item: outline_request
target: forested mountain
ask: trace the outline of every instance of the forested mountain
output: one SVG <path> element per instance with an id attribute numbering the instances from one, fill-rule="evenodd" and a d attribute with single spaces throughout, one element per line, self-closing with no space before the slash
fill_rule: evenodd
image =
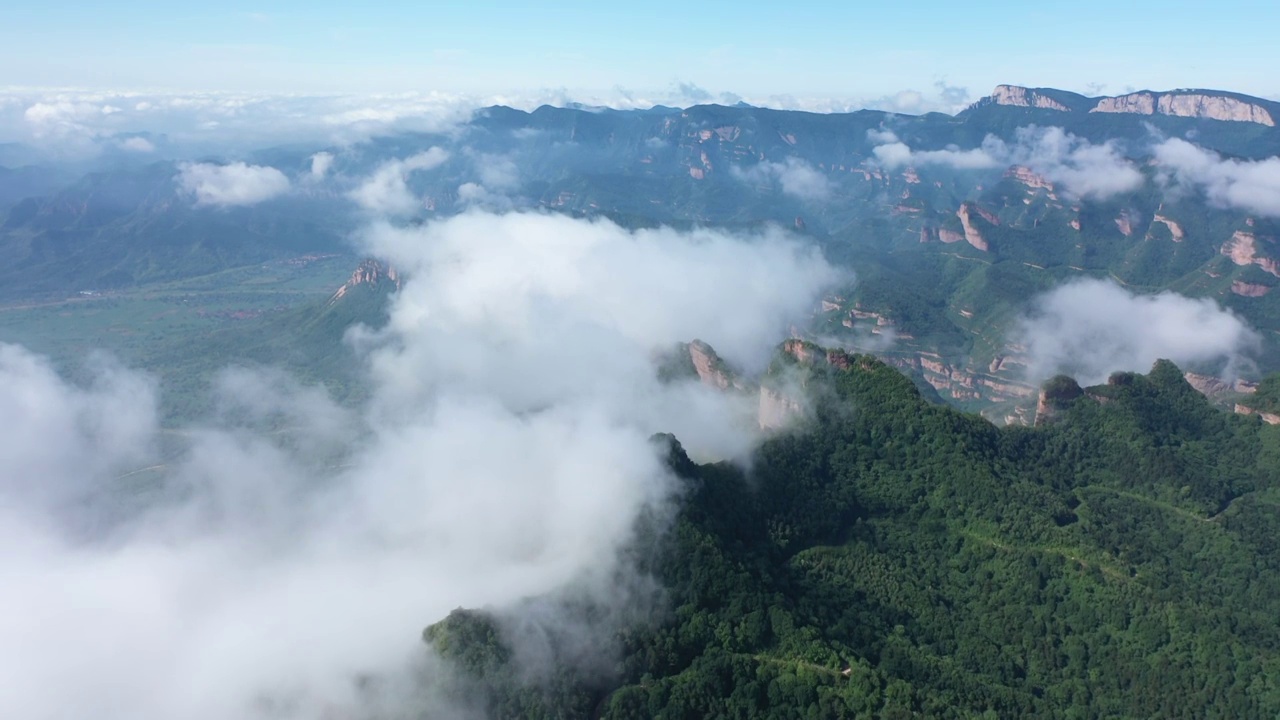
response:
<path id="1" fill-rule="evenodd" d="M 588 664 L 573 653 L 574 642 L 547 629 L 549 664 L 532 674 L 518 667 L 508 622 L 483 610 L 459 610 L 426 631 L 425 638 L 464 671 L 460 693 L 481 695 L 492 717 L 719 718 L 952 717 L 1270 717 L 1280 711 L 1279 567 L 1275 548 L 1280 428 L 1214 410 L 1169 362 L 1158 362 L 1148 375 L 1125 373 L 1083 390 L 1067 377 L 1047 385 L 1041 411 L 1054 416 L 1036 428 L 1002 427 L 927 401 L 895 370 L 869 357 L 809 352 L 805 364 L 782 352 L 771 372 L 800 369 L 818 404 L 808 424 L 761 446 L 749 468 L 691 463 L 673 437 L 658 438 L 684 485 L 678 516 L 667 534 L 643 531 L 636 546 L 660 548 L 640 565 L 661 583 L 670 611 L 654 620 L 622 622 L 597 643 L 618 649 L 614 657 Z"/>

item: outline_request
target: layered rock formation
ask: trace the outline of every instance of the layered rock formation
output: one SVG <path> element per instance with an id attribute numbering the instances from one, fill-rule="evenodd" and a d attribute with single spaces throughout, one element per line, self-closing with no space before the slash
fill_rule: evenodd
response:
<path id="1" fill-rule="evenodd" d="M 1002 105 L 1039 108 L 1066 112 L 1070 109 L 1056 100 L 1025 87 L 1009 85 L 997 85 L 990 98 L 995 104 Z"/>
<path id="2" fill-rule="evenodd" d="M 1257 391 L 1257 384 L 1240 379 L 1229 381 L 1221 378 L 1190 372 L 1185 372 L 1184 377 L 1193 388 L 1210 399 L 1214 399 L 1230 393 L 1250 394 Z"/>
<path id="3" fill-rule="evenodd" d="M 1258 105 L 1234 98 L 1194 93 L 1196 94 L 1166 94 L 1161 96 L 1157 103 L 1157 112 L 1166 115 L 1212 119 L 1226 121 L 1249 122 L 1270 126 L 1275 126 L 1274 118 L 1268 110 Z"/>
<path id="4" fill-rule="evenodd" d="M 975 248 L 984 252 L 989 251 L 989 245 L 979 230 L 973 223 L 971 219 L 971 211 L 975 211 L 990 222 L 994 217 L 975 208 L 968 202 L 962 203 L 956 214 L 960 220 L 964 231 L 965 240 Z"/>
<path id="5" fill-rule="evenodd" d="M 1275 127 L 1275 121 L 1271 112 L 1262 105 L 1224 95 L 1203 92 L 1173 93 L 1139 92 L 1117 97 L 1101 98 L 1090 112 L 1105 113 L 1122 113 L 1152 115 L 1157 114 L 1181 117 L 1255 123 Z"/>
<path id="6" fill-rule="evenodd" d="M 742 382 L 729 372 L 725 364 L 712 347 L 703 341 L 694 339 L 688 346 L 688 350 L 692 364 L 701 382 L 705 384 L 722 390 L 726 390 L 731 388 L 742 389 Z"/>
<path id="7" fill-rule="evenodd" d="M 1240 97 L 1207 90 L 1180 90 L 1168 92 L 1140 91 L 1119 96 L 1095 98 L 1089 112 L 1171 116 L 1235 122 L 1248 122 L 1274 127 L 1276 114 L 1273 105 L 1264 100 Z M 1019 86 L 999 85 L 985 101 L 998 105 L 1046 109 L 1067 112 L 1072 111 L 1067 105 L 1036 90 Z M 1071 95 L 1084 103 L 1090 102 L 1086 97 Z"/>
<path id="8" fill-rule="evenodd" d="M 1234 410 L 1237 414 L 1250 415 L 1256 414 L 1265 422 L 1272 425 L 1280 424 L 1280 415 L 1272 413 L 1257 411 L 1247 406 L 1240 404 L 1236 404 Z"/>

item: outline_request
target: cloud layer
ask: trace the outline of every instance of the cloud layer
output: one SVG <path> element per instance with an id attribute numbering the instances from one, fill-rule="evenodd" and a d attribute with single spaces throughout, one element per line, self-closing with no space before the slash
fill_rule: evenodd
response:
<path id="1" fill-rule="evenodd" d="M 1 715 L 8 717 L 297 718 L 340 716 L 416 717 L 430 709 L 451 717 L 464 712 L 421 689 L 440 673 L 418 641 L 421 628 L 458 606 L 508 608 L 524 598 L 562 588 L 610 602 L 626 601 L 616 553 L 638 512 L 665 507 L 673 486 L 648 439 L 654 431 L 672 431 L 703 457 L 732 457 L 754 442 L 746 406 L 698 383 L 663 384 L 656 379 L 651 354 L 680 340 L 703 336 L 735 364 L 759 367 L 787 324 L 803 318 L 837 274 L 814 251 L 776 233 L 741 238 L 718 232 L 627 231 L 612 224 L 533 214 L 469 214 L 416 228 L 375 225 L 362 236 L 368 250 L 395 263 L 405 280 L 385 328 L 352 331 L 352 341 L 366 360 L 373 398 L 358 408 L 339 407 L 323 392 L 274 372 L 234 370 L 224 373 L 217 387 L 218 411 L 197 426 L 160 430 L 153 381 L 102 362 L 84 388 L 62 381 L 45 362 L 14 346 L 0 346 L 0 413 L 30 420 L 0 438 L 0 574 L 7 579 L 0 603 Z M 573 623 L 551 612 L 538 622 Z M 357 676 L 380 679 L 361 689 Z"/>
<path id="2" fill-rule="evenodd" d="M 780 94 L 745 96 L 727 92 L 712 93 L 685 81 L 657 91 L 643 92 L 618 88 L 606 93 L 573 92 L 557 88 L 498 94 L 472 94 L 435 91 L 373 94 L 303 95 L 231 92 L 145 92 L 133 90 L 101 90 L 18 88 L 0 88 L 0 141 L 32 142 L 48 150 L 77 155 L 98 154 L 121 134 L 145 132 L 164 137 L 166 145 L 189 157 L 212 150 L 239 149 L 299 141 L 344 145 L 376 136 L 407 132 L 440 132 L 467 121 L 477 109 L 499 104 L 530 111 L 543 105 L 645 109 L 658 105 L 682 107 L 699 103 L 733 104 L 741 101 L 760 107 L 825 112 L 851 112 L 866 108 L 914 114 L 931 111 L 957 112 L 968 102 L 968 91 L 938 83 L 932 91 L 907 90 L 880 97 L 827 97 Z"/>
<path id="3" fill-rule="evenodd" d="M 1089 279 L 1072 282 L 1055 289 L 1034 300 L 1030 314 L 1022 319 L 1014 336 L 1026 347 L 1029 355 L 1028 376 L 1037 382 L 1059 373 L 1069 374 L 1085 384 L 1099 384 L 1115 371 L 1147 371 L 1157 359 L 1168 359 L 1180 364 L 1210 365 L 1229 376 L 1259 348 L 1260 337 L 1242 319 L 1208 299 L 1192 299 L 1168 291 L 1151 297 L 1133 294 L 1110 281 Z"/>

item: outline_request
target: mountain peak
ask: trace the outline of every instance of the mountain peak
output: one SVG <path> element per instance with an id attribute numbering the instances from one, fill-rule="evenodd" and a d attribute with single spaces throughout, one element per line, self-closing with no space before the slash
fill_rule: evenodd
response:
<path id="1" fill-rule="evenodd" d="M 361 262 L 354 271 L 350 279 L 334 293 L 329 302 L 331 304 L 342 298 L 355 288 L 364 285 L 376 288 L 385 283 L 393 285 L 395 290 L 400 288 L 400 279 L 396 270 L 392 267 L 374 259 L 366 259 Z"/>

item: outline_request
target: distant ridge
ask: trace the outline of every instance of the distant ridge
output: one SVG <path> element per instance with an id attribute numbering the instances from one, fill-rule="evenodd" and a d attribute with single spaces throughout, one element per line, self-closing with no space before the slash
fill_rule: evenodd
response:
<path id="1" fill-rule="evenodd" d="M 1272 127 L 1276 127 L 1276 118 L 1280 116 L 1280 103 L 1238 93 L 1204 89 L 1178 89 L 1170 91 L 1139 91 L 1117 96 L 1088 97 L 1072 92 L 1048 88 L 1031 88 L 1013 85 L 998 85 L 989 95 L 970 106 L 969 111 L 991 105 L 1020 107 L 1065 112 L 1076 112 L 1157 115 L 1251 123 Z"/>

